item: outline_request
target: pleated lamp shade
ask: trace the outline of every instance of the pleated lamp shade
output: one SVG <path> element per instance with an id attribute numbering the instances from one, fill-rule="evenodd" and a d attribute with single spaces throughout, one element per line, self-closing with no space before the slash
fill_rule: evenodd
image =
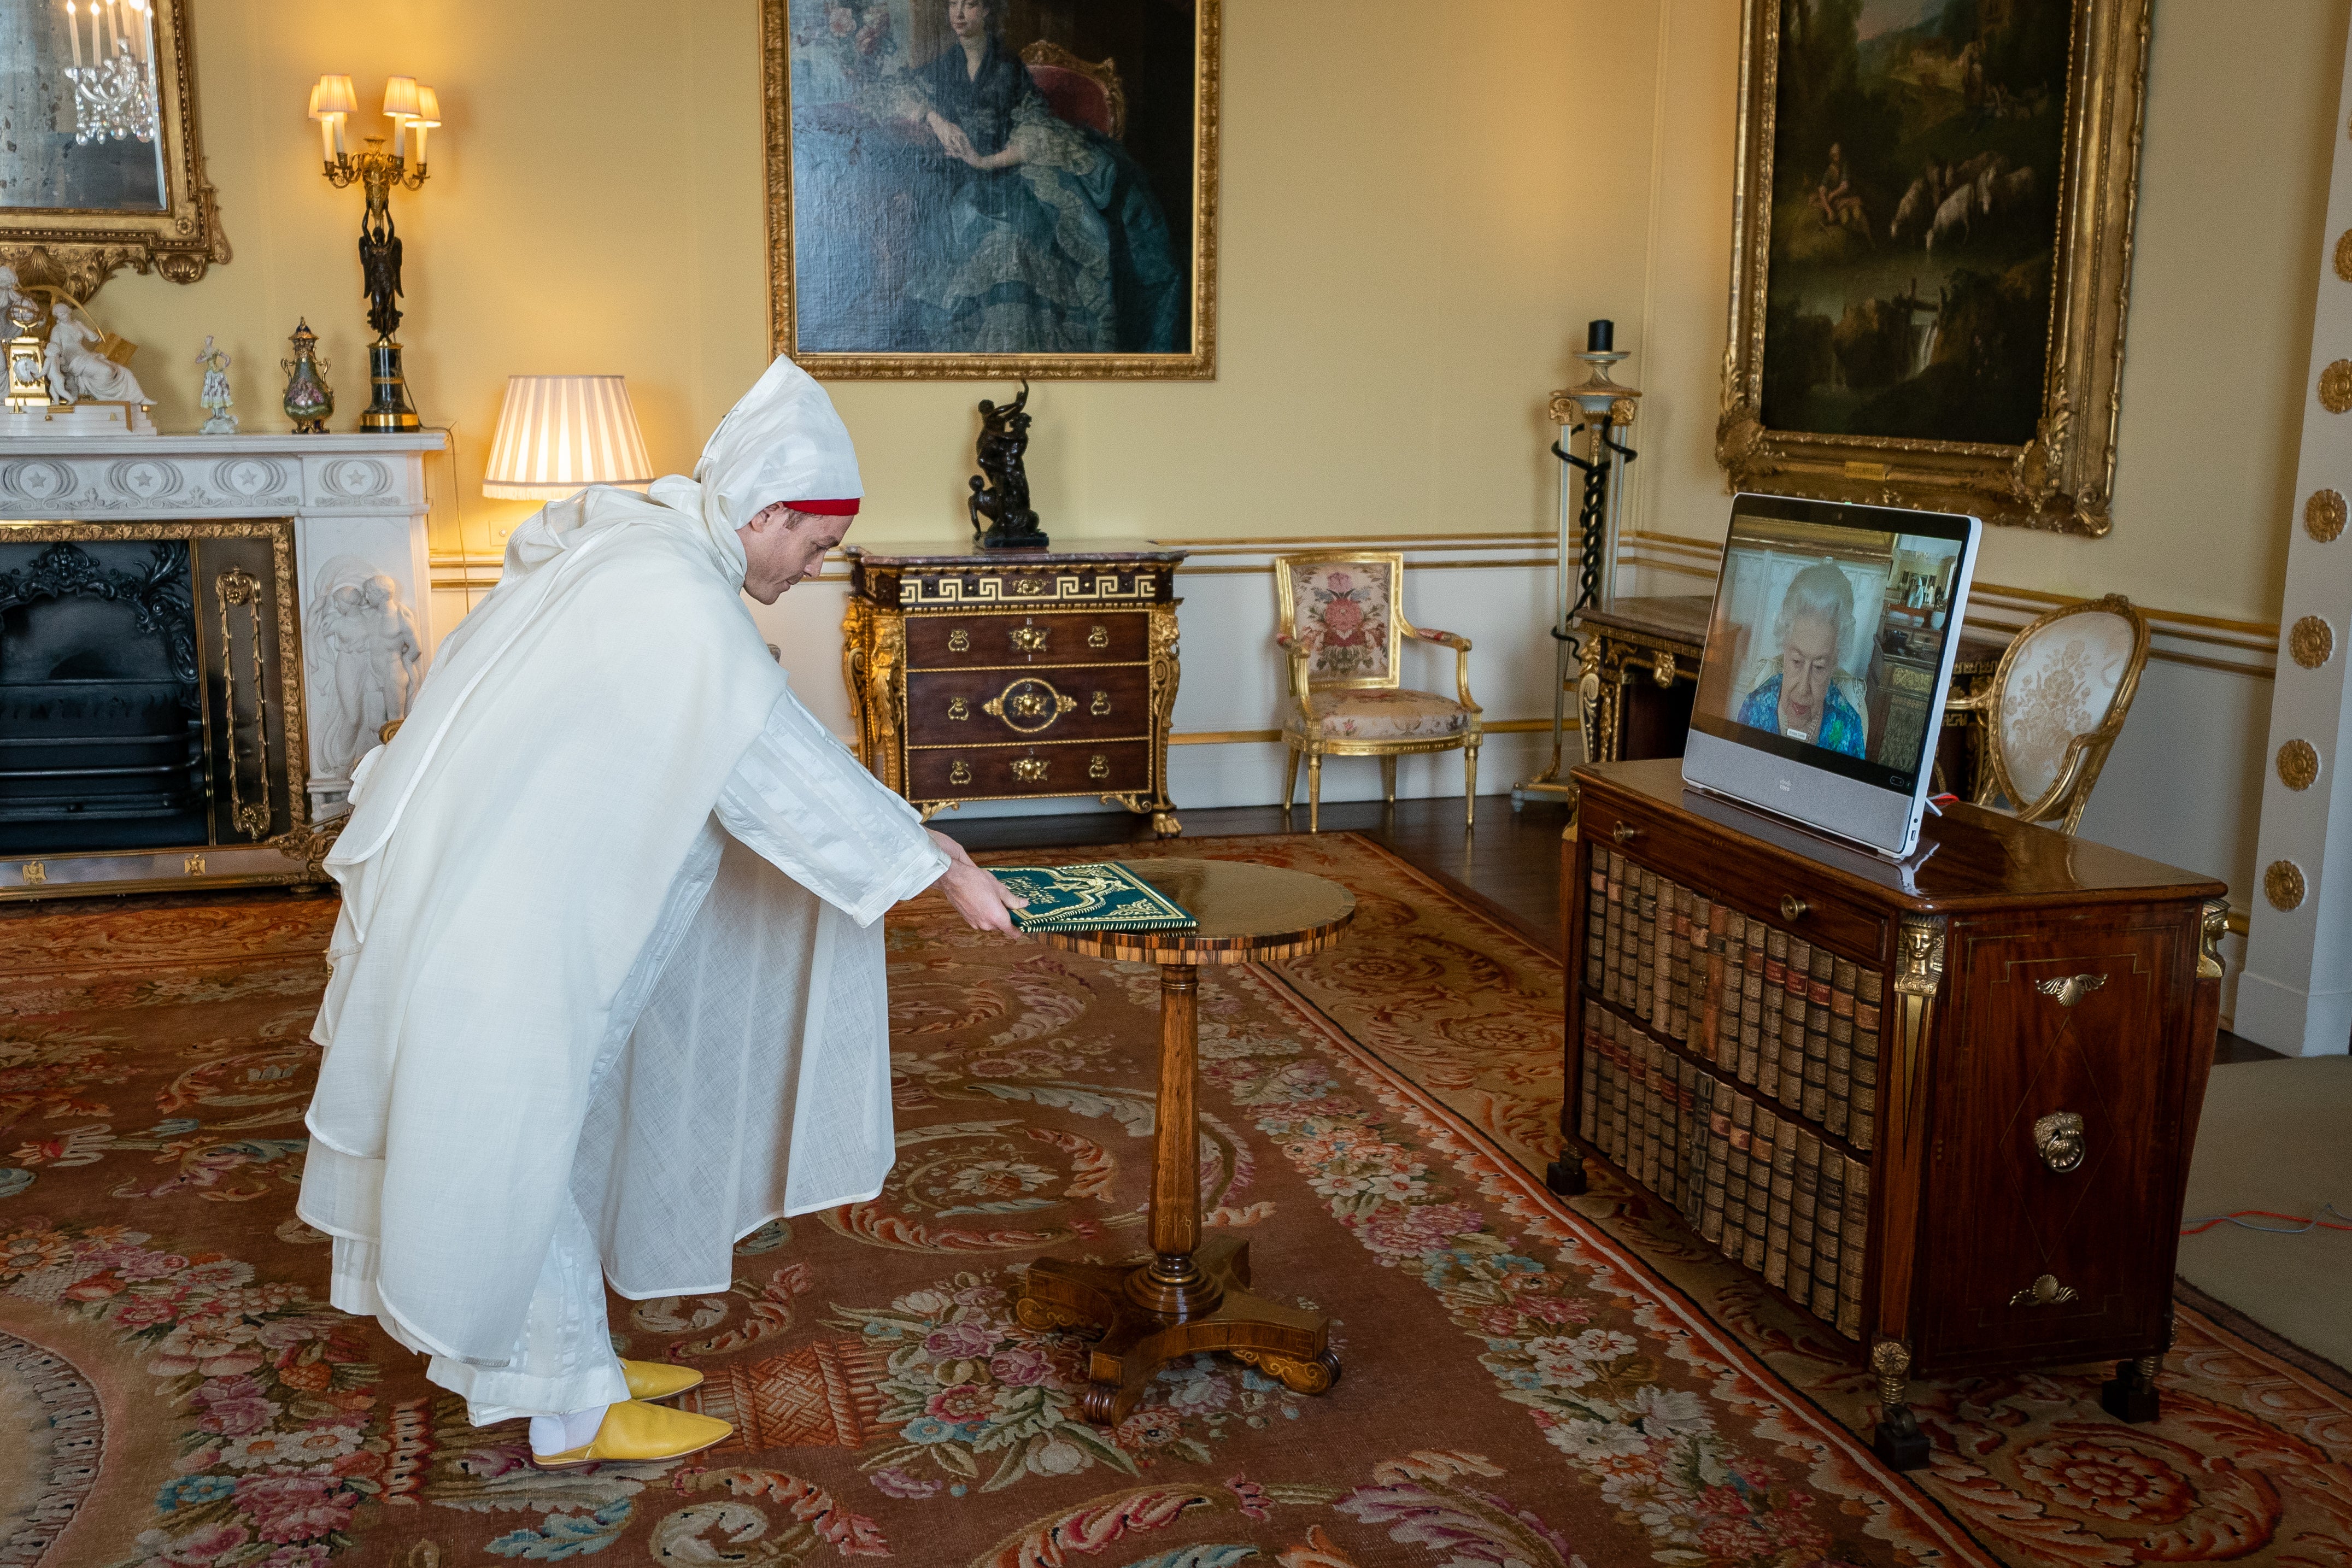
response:
<path id="1" fill-rule="evenodd" d="M 528 376 L 510 376 L 482 489 L 489 497 L 543 500 L 566 497 L 593 483 L 644 487 L 655 476 L 621 375 Z"/>

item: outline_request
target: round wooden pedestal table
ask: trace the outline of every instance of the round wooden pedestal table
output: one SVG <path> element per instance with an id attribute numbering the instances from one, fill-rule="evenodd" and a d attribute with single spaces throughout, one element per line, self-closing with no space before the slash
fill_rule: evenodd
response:
<path id="1" fill-rule="evenodd" d="M 1046 945 L 1108 959 L 1156 963 L 1161 978 L 1160 1057 L 1150 1227 L 1152 1259 L 1124 1267 L 1041 1259 L 1030 1268 L 1015 1313 L 1033 1331 L 1076 1327 L 1100 1332 L 1088 1357 L 1083 1413 L 1090 1421 L 1111 1426 L 1128 1416 L 1158 1367 L 1171 1360 L 1202 1351 L 1227 1352 L 1303 1394 L 1322 1393 L 1339 1375 L 1325 1317 L 1281 1305 L 1251 1293 L 1248 1241 L 1226 1233 L 1201 1244 L 1196 1094 L 1198 967 L 1283 959 L 1330 946 L 1354 916 L 1353 894 L 1327 878 L 1246 862 L 1150 857 L 1123 863 L 1199 920 L 1191 930 L 1036 933 Z"/>

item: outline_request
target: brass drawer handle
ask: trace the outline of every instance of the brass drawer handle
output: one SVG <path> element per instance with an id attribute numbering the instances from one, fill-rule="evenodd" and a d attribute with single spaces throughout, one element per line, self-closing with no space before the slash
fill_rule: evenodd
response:
<path id="1" fill-rule="evenodd" d="M 948 716 L 952 720 L 961 721 L 969 718 L 971 710 L 967 699 L 962 696 L 957 696 L 950 701 L 948 709 Z"/>
<path id="2" fill-rule="evenodd" d="M 947 645 L 950 652 L 961 653 L 969 652 L 971 648 L 971 640 L 968 629 L 957 628 L 950 632 Z"/>
<path id="3" fill-rule="evenodd" d="M 1109 635 L 1106 627 L 1097 623 L 1091 630 L 1087 640 L 1087 645 L 1089 649 L 1098 651 L 1106 649 L 1109 646 Z"/>
<path id="4" fill-rule="evenodd" d="M 1088 779 L 1098 781 L 1108 778 L 1110 770 L 1107 757 L 1101 754 L 1096 754 L 1092 757 L 1088 770 Z"/>
<path id="5" fill-rule="evenodd" d="M 1621 823 L 1612 830 L 1612 836 L 1616 842 L 1622 844 L 1629 842 L 1638 836 L 1639 830 L 1632 825 Z"/>
<path id="6" fill-rule="evenodd" d="M 1801 918 L 1809 912 L 1809 904 L 1806 901 L 1792 894 L 1783 894 L 1780 904 L 1780 909 L 1783 919 L 1793 922 Z"/>
<path id="7" fill-rule="evenodd" d="M 1057 692 L 1049 683 L 1034 677 L 1020 677 L 1008 684 L 1002 693 L 982 704 L 983 713 L 1004 720 L 1008 727 L 1024 734 L 1036 734 L 1051 727 L 1061 716 L 1077 707 L 1076 698 Z"/>
<path id="8" fill-rule="evenodd" d="M 967 763 L 960 758 L 952 761 L 949 774 L 949 782 L 952 785 L 965 785 L 971 781 L 972 775 Z"/>
<path id="9" fill-rule="evenodd" d="M 2061 1111 L 2042 1116 L 2033 1124 L 2032 1131 L 2035 1150 L 2047 1167 L 2057 1175 L 2072 1172 L 2083 1164 L 2086 1152 L 2083 1117 L 2077 1113 Z"/>
<path id="10" fill-rule="evenodd" d="M 1089 712 L 1093 716 L 1105 716 L 1110 715 L 1112 708 L 1107 692 L 1098 690 L 1093 693 Z"/>
<path id="11" fill-rule="evenodd" d="M 1014 778 L 1025 782 L 1042 781 L 1046 776 L 1049 758 L 1026 758 L 1013 760 L 1011 766 Z"/>
<path id="12" fill-rule="evenodd" d="M 2011 1297 L 2009 1304 L 2014 1307 L 2031 1307 L 2068 1304 L 2078 1300 L 2078 1293 L 2074 1288 L 2061 1284 L 2053 1274 L 2045 1273 L 2035 1280 L 2032 1284 L 2018 1291 Z"/>

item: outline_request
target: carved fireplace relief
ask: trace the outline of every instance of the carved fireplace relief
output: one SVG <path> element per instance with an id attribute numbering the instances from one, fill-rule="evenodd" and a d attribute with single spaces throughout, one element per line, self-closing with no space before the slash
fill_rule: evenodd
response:
<path id="1" fill-rule="evenodd" d="M 0 524 L 0 898 L 234 882 L 315 883 L 325 841 L 309 824 L 299 617 L 295 608 L 293 524 L 285 518 L 193 522 Z"/>

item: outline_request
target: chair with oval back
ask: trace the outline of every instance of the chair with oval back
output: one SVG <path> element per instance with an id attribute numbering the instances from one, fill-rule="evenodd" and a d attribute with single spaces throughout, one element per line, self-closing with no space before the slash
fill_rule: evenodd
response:
<path id="1" fill-rule="evenodd" d="M 1948 702 L 1947 715 L 1981 712 L 1985 718 L 1985 756 L 1974 802 L 2029 822 L 2056 822 L 2064 832 L 2074 832 L 2131 706 L 2148 654 L 2150 630 L 2145 615 L 2120 594 L 2054 609 L 2021 628 L 2004 653 L 1991 681 L 1977 693 Z"/>

